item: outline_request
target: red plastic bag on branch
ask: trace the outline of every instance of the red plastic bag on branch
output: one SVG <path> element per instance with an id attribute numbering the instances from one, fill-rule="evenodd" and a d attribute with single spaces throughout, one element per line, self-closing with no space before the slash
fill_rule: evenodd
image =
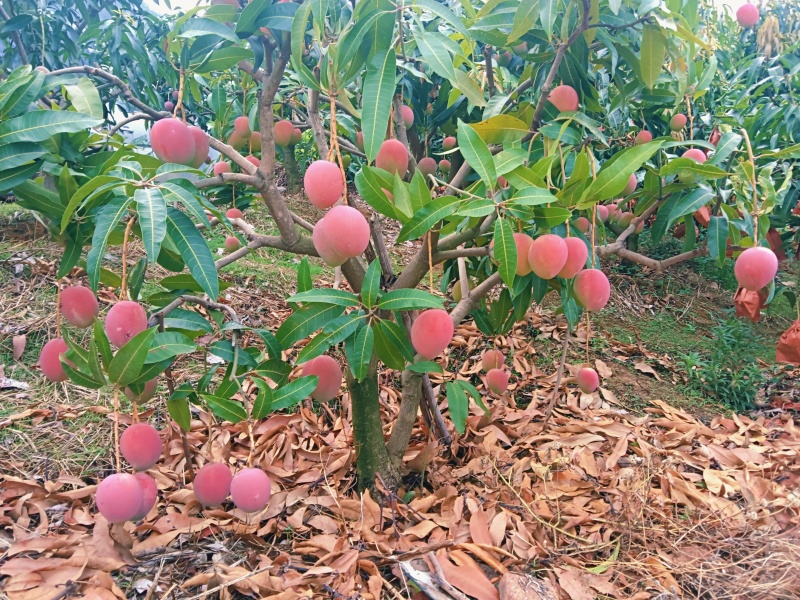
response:
<path id="1" fill-rule="evenodd" d="M 755 323 L 759 322 L 761 316 L 760 311 L 765 305 L 768 295 L 767 293 L 761 290 L 757 291 L 747 290 L 740 286 L 737 291 L 734 297 L 735 313 L 737 317 L 742 317 L 747 318 Z"/>
<path id="2" fill-rule="evenodd" d="M 776 361 L 800 365 L 800 320 L 796 320 L 781 336 L 778 343 L 776 353 Z"/>

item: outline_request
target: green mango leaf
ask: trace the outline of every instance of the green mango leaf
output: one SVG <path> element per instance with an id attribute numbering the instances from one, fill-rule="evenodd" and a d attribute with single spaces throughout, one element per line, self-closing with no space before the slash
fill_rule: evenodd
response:
<path id="1" fill-rule="evenodd" d="M 515 42 L 524 35 L 534 28 L 534 24 L 538 21 L 540 12 L 539 4 L 539 0 L 521 0 L 521 1 L 515 12 L 513 26 L 507 40 L 508 45 Z"/>
<path id="2" fill-rule="evenodd" d="M 365 316 L 356 312 L 343 315 L 333 320 L 324 327 L 321 333 L 314 337 L 303 349 L 297 357 L 297 364 L 301 364 L 318 356 L 327 351 L 330 347 L 340 343 L 353 334 L 364 320 Z"/>
<path id="3" fill-rule="evenodd" d="M 172 311 L 164 319 L 164 327 L 167 329 L 178 329 L 191 332 L 200 332 L 209 333 L 213 332 L 213 327 L 203 316 L 198 313 L 191 310 L 181 308 L 177 308 Z"/>
<path id="4" fill-rule="evenodd" d="M 456 76 L 456 71 L 453 65 L 453 59 L 447 44 L 442 38 L 446 38 L 442 34 L 436 33 L 430 33 L 416 27 L 413 31 L 413 37 L 422 56 L 423 62 L 430 67 L 433 72 L 446 79 L 453 80 Z"/>
<path id="5" fill-rule="evenodd" d="M 487 187 L 494 189 L 497 185 L 497 176 L 492 155 L 488 147 L 474 128 L 459 119 L 458 126 L 457 138 L 460 151 L 466 161 L 479 175 Z"/>
<path id="6" fill-rule="evenodd" d="M 407 370 L 417 373 L 435 373 L 442 374 L 443 370 L 441 366 L 437 363 L 433 361 L 421 361 L 408 366 Z"/>
<path id="7" fill-rule="evenodd" d="M 185 432 L 190 431 L 191 421 L 191 414 L 188 401 L 186 397 L 181 397 L 177 398 L 171 398 L 167 400 L 167 407 L 168 413 L 175 423 Z"/>
<path id="8" fill-rule="evenodd" d="M 298 293 L 308 292 L 313 289 L 313 283 L 311 273 L 310 264 L 307 257 L 305 255 L 298 266 L 297 275 L 297 289 Z"/>
<path id="9" fill-rule="evenodd" d="M 459 434 L 463 435 L 466 428 L 466 419 L 468 415 L 468 400 L 464 390 L 453 382 L 448 382 L 446 386 L 446 393 L 450 417 L 455 427 Z"/>
<path id="10" fill-rule="evenodd" d="M 223 24 L 211 19 L 201 18 L 193 18 L 185 23 L 177 37 L 181 38 L 190 39 L 208 35 L 212 35 L 217 36 L 225 40 L 238 44 L 240 40 L 230 28 Z"/>
<path id="11" fill-rule="evenodd" d="M 356 335 L 348 339 L 345 344 L 345 352 L 353 377 L 358 381 L 362 381 L 367 373 L 369 364 L 372 356 L 374 345 L 374 333 L 373 328 L 369 325 L 365 325 Z"/>
<path id="12" fill-rule="evenodd" d="M 471 126 L 483 141 L 487 144 L 509 144 L 522 140 L 529 132 L 529 127 L 525 122 L 516 117 L 508 115 L 499 115 L 480 122 L 471 124 Z"/>
<path id="13" fill-rule="evenodd" d="M 219 280 L 216 266 L 206 241 L 190 219 L 182 212 L 170 206 L 167 210 L 167 232 L 180 253 L 194 279 L 198 282 L 205 293 L 213 300 L 217 299 L 219 292 Z"/>
<path id="14" fill-rule="evenodd" d="M 159 254 L 162 242 L 166 235 L 166 223 L 167 207 L 161 192 L 158 188 L 138 188 L 134 194 L 142 237 L 147 255 L 151 265 L 155 264 Z"/>
<path id="15" fill-rule="evenodd" d="M 154 363 L 163 361 L 179 355 L 193 352 L 197 350 L 197 346 L 185 335 L 181 333 L 172 331 L 165 331 L 156 334 L 146 359 L 145 363 Z"/>
<path id="16" fill-rule="evenodd" d="M 380 173 L 386 172 L 371 167 L 363 166 L 355 176 L 355 183 L 360 195 L 370 206 L 378 212 L 387 217 L 399 220 L 401 223 L 405 223 L 408 219 L 388 198 L 386 194 L 383 190 L 390 190 L 394 187 L 392 183 L 382 181 Z"/>
<path id="17" fill-rule="evenodd" d="M 87 114 L 68 111 L 41 110 L 29 112 L 0 124 L 0 146 L 16 142 L 42 142 L 60 133 L 76 133 L 102 124 L 102 118 L 97 118 Z"/>
<path id="18" fill-rule="evenodd" d="M 198 74 L 204 74 L 225 71 L 235 66 L 242 61 L 252 61 L 255 55 L 251 50 L 235 46 L 231 47 L 219 48 L 207 54 L 202 60 L 197 62 L 191 61 L 188 67 Z"/>
<path id="19" fill-rule="evenodd" d="M 265 377 L 273 381 L 276 385 L 281 386 L 287 382 L 292 369 L 287 363 L 279 359 L 274 358 L 260 363 L 252 372 L 261 377 Z"/>
<path id="20" fill-rule="evenodd" d="M 325 326 L 330 321 L 340 316 L 344 311 L 344 307 L 331 304 L 307 304 L 287 318 L 274 335 L 283 348 L 287 348 Z"/>
<path id="21" fill-rule="evenodd" d="M 358 306 L 359 302 L 356 296 L 351 292 L 343 290 L 329 288 L 315 289 L 294 294 L 286 300 L 292 303 L 311 303 L 329 305 L 335 305 L 345 307 Z"/>
<path id="22" fill-rule="evenodd" d="M 366 272 L 362 286 L 361 295 L 361 300 L 366 308 L 371 309 L 376 303 L 380 290 L 380 283 L 382 274 L 379 260 L 376 258 L 370 264 Z"/>
<path id="23" fill-rule="evenodd" d="M 513 230 L 507 220 L 501 218 L 495 221 L 494 230 L 494 257 L 499 262 L 498 271 L 503 281 L 508 287 L 512 287 L 516 273 L 518 254 L 516 245 L 513 235 Z"/>
<path id="24" fill-rule="evenodd" d="M 641 56 L 641 73 L 643 82 L 649 89 L 653 89 L 659 77 L 661 70 L 665 63 L 667 47 L 665 38 L 659 25 L 648 24 L 644 25 L 642 33 Z"/>
<path id="25" fill-rule="evenodd" d="M 90 286 L 93 291 L 97 292 L 100 276 L 100 272 L 102 259 L 105 254 L 109 236 L 114 228 L 118 225 L 127 212 L 132 200 L 123 196 L 114 199 L 100 209 L 95 220 L 95 229 L 92 240 L 92 245 L 87 255 L 86 260 Z"/>
<path id="26" fill-rule="evenodd" d="M 104 119 L 104 110 L 102 101 L 99 93 L 93 82 L 87 77 L 83 77 L 78 80 L 77 84 L 64 86 L 67 92 L 70 101 L 78 113 L 82 113 L 98 119 Z"/>
<path id="27" fill-rule="evenodd" d="M 364 147 L 368 162 L 373 162 L 384 140 L 388 124 L 395 89 L 396 61 L 395 53 L 393 49 L 377 52 L 367 66 L 362 96 L 362 113 L 361 123 L 364 136 Z"/>
<path id="28" fill-rule="evenodd" d="M 705 179 L 716 179 L 729 176 L 729 173 L 718 167 L 707 163 L 701 164 L 694 160 L 689 158 L 675 158 L 661 168 L 660 173 L 663 176 L 679 173 L 683 176 L 688 175 Z"/>
<path id="29" fill-rule="evenodd" d="M 110 344 L 106 335 L 102 321 L 98 319 L 96 319 L 93 325 L 93 338 L 101 358 L 103 366 L 108 369 L 113 358 L 113 353 Z"/>
<path id="30" fill-rule="evenodd" d="M 438 222 L 454 213 L 461 200 L 454 196 L 442 196 L 433 200 L 414 215 L 402 228 L 398 237 L 398 243 L 400 243 L 421 237 L 429 231 Z"/>
<path id="31" fill-rule="evenodd" d="M 10 169 L 0 172 L 0 192 L 4 192 L 13 189 L 26 182 L 38 172 L 41 166 L 39 162 L 30 164 Z M 56 207 L 55 216 L 60 216 L 64 206 L 59 203 Z M 37 210 L 29 202 L 27 207 Z"/>
<path id="32" fill-rule="evenodd" d="M 617 197 L 622 193 L 628 182 L 630 175 L 634 173 L 661 148 L 664 140 L 655 140 L 646 144 L 631 147 L 616 154 L 601 167 L 596 180 L 587 188 L 577 206 L 578 210 L 591 207 L 594 203 Z"/>
<path id="33" fill-rule="evenodd" d="M 272 411 L 273 399 L 273 393 L 271 388 L 263 380 L 257 379 L 252 379 L 253 383 L 258 387 L 258 393 L 253 403 L 252 416 L 253 420 L 258 420 L 266 418 Z"/>
<path id="34" fill-rule="evenodd" d="M 510 199 L 510 203 L 522 206 L 538 206 L 557 202 L 557 198 L 547 189 L 538 187 L 526 187 L 521 189 Z"/>
<path id="35" fill-rule="evenodd" d="M 37 144 L 26 142 L 18 142 L 0 146 L 0 172 L 2 172 L 26 165 L 47 153 L 43 147 Z"/>
<path id="36" fill-rule="evenodd" d="M 319 378 L 316 376 L 306 376 L 295 380 L 273 391 L 272 410 L 280 410 L 292 407 L 311 394 L 317 386 Z"/>
<path id="37" fill-rule="evenodd" d="M 721 266 L 724 264 L 726 257 L 727 244 L 729 231 L 729 224 L 727 216 L 723 214 L 718 216 L 712 216 L 709 221 L 707 242 L 710 256 Z"/>
<path id="38" fill-rule="evenodd" d="M 406 362 L 412 362 L 414 357 L 414 353 L 408 341 L 406 330 L 403 326 L 397 323 L 385 319 L 379 321 L 374 324 L 374 334 L 375 350 L 378 356 L 384 363 L 388 367 L 400 371 L 404 369 Z"/>
<path id="39" fill-rule="evenodd" d="M 215 415 L 223 420 L 235 424 L 247 419 L 247 412 L 241 403 L 222 397 L 206 393 L 200 395 L 210 409 Z"/>
<path id="40" fill-rule="evenodd" d="M 108 367 L 108 376 L 110 381 L 120 387 L 124 387 L 137 379 L 145 363 L 156 332 L 156 328 L 148 328 L 131 339 L 118 350 Z"/>
<path id="41" fill-rule="evenodd" d="M 388 311 L 421 310 L 428 308 L 442 308 L 443 304 L 443 300 L 439 297 L 433 295 L 426 291 L 414 289 L 398 289 L 389 292 L 383 295 L 377 305 L 380 309 Z"/>

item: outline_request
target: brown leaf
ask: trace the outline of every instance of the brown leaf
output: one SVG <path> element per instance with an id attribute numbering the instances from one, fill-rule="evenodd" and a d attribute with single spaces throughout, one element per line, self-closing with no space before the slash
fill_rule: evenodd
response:
<path id="1" fill-rule="evenodd" d="M 436 556 L 446 579 L 449 583 L 461 591 L 479 600 L 499 600 L 499 593 L 478 565 L 465 553 L 455 550 L 451 552 L 449 556 L 458 561 L 458 565 L 452 563 L 446 550 L 442 549 L 437 552 Z"/>
<path id="2" fill-rule="evenodd" d="M 634 364 L 634 367 L 641 372 L 654 376 L 658 381 L 662 381 L 662 380 L 656 371 L 645 362 L 643 361 L 639 361 Z"/>
<path id="3" fill-rule="evenodd" d="M 570 568 L 571 569 L 558 570 L 558 584 L 569 596 L 571 600 L 595 600 L 596 596 L 585 580 L 581 572 Z"/>

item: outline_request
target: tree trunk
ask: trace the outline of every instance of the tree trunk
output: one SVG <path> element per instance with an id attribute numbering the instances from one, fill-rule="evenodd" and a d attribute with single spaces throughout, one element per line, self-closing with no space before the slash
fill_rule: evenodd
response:
<path id="1" fill-rule="evenodd" d="M 374 353 L 369 364 L 366 377 L 360 382 L 353 379 L 349 369 L 347 369 L 347 383 L 351 398 L 354 439 L 359 486 L 361 490 L 375 490 L 378 477 L 384 486 L 390 489 L 396 489 L 400 481 L 400 472 L 390 460 L 383 432 L 379 399 L 377 358 Z"/>
<path id="2" fill-rule="evenodd" d="M 408 446 L 416 419 L 423 391 L 422 386 L 423 374 L 405 370 L 402 374 L 402 396 L 399 414 L 395 421 L 391 436 L 387 445 L 389 456 L 395 464 L 400 464 Z"/>
<path id="3" fill-rule="evenodd" d="M 289 146 L 283 149 L 284 161 L 284 165 L 286 176 L 287 193 L 288 192 L 293 194 L 299 192 L 299 175 L 294 155 L 295 146 Z"/>

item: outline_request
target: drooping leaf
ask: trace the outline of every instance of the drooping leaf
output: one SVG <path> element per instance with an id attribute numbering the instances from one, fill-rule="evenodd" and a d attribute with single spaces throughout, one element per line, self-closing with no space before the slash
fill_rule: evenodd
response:
<path id="1" fill-rule="evenodd" d="M 666 40 L 659 26 L 651 24 L 645 24 L 642 33 L 641 58 L 641 73 L 644 83 L 648 88 L 653 89 L 658 79 L 665 62 L 666 54 Z"/>
<path id="2" fill-rule="evenodd" d="M 466 428 L 466 419 L 468 415 L 468 400 L 464 390 L 453 382 L 448 382 L 446 386 L 446 393 L 448 404 L 449 415 L 455 427 L 459 434 L 463 435 Z"/>
<path id="3" fill-rule="evenodd" d="M 511 226 L 507 220 L 500 218 L 495 221 L 494 230 L 494 257 L 499 262 L 498 271 L 503 281 L 509 287 L 513 286 L 513 282 L 516 274 L 518 253 Z"/>
<path id="4" fill-rule="evenodd" d="M 134 199 L 137 205 L 137 212 L 144 245 L 150 264 L 155 264 L 158 257 L 163 240 L 166 235 L 166 223 L 167 207 L 160 190 L 154 187 L 137 189 L 134 193 Z"/>
<path id="5" fill-rule="evenodd" d="M 481 138 L 474 128 L 459 119 L 457 137 L 459 148 L 466 161 L 478 174 L 485 183 L 487 187 L 494 188 L 497 184 L 497 176 L 493 159 L 490 151 L 487 145 Z"/>
<path id="6" fill-rule="evenodd" d="M 347 361 L 354 378 L 358 381 L 362 381 L 366 375 L 372 355 L 374 344 L 374 333 L 373 329 L 370 325 L 366 325 L 358 332 L 356 336 L 349 338 L 345 345 L 345 352 L 347 357 Z"/>
<path id="7" fill-rule="evenodd" d="M 114 199 L 102 208 L 97 214 L 91 248 L 88 252 L 86 260 L 90 286 L 93 291 L 97 291 L 100 278 L 101 261 L 105 253 L 109 235 L 126 214 L 132 199 L 124 197 L 119 197 Z"/>
<path id="8" fill-rule="evenodd" d="M 369 163 L 374 160 L 384 140 L 390 114 L 395 87 L 396 64 L 395 53 L 393 49 L 377 52 L 368 64 L 364 82 L 361 121 L 364 140 L 364 147 Z"/>
<path id="9" fill-rule="evenodd" d="M 167 210 L 167 231 L 170 238 L 177 248 L 195 280 L 199 283 L 205 293 L 213 300 L 217 299 L 219 292 L 219 280 L 217 270 L 210 250 L 205 240 L 192 221 L 183 213 L 170 206 Z"/>

